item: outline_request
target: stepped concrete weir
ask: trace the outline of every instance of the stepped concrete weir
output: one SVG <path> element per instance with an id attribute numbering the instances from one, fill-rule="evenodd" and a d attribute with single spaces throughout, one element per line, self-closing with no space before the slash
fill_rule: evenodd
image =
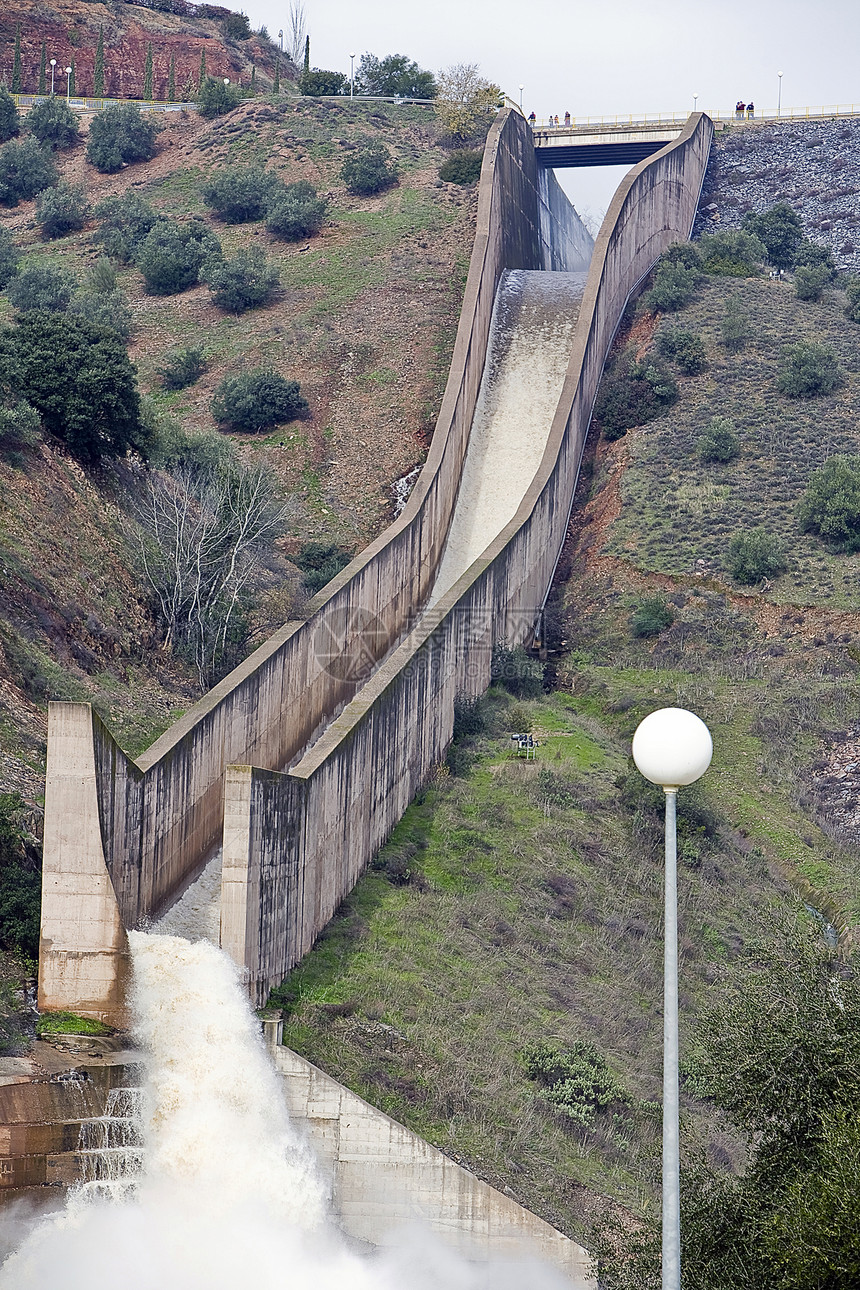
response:
<path id="1" fill-rule="evenodd" d="M 286 624 L 134 762 L 87 704 L 51 704 L 49 715 L 39 1001 L 43 1010 L 66 1009 L 122 1025 L 128 960 L 127 931 L 163 915 L 221 850 L 220 942 L 243 970 L 256 1004 L 312 944 L 451 742 L 455 696 L 480 694 L 487 686 L 494 643 L 518 644 L 530 638 L 545 601 L 567 527 L 581 454 L 602 367 L 627 303 L 666 246 L 689 236 L 714 130 L 710 119 L 695 113 L 677 138 L 629 172 L 616 193 L 594 247 L 550 170 L 539 169 L 531 130 L 518 112 L 505 111 L 489 133 L 482 170 L 476 235 L 449 377 L 428 459 L 403 512 L 393 524 L 309 603 L 303 620 Z M 549 343 L 556 391 L 523 445 L 517 489 L 477 527 L 472 510 L 507 448 L 478 427 L 472 437 L 499 284 L 522 285 L 522 308 L 530 275 L 565 276 L 588 269 L 580 301 L 567 300 L 552 316 L 566 334 Z M 534 342 L 535 366 L 546 357 Z"/>

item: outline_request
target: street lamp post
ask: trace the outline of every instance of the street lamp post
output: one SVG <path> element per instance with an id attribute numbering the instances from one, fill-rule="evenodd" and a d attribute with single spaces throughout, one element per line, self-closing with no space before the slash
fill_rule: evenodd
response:
<path id="1" fill-rule="evenodd" d="M 681 1281 L 678 1032 L 677 878 L 676 811 L 678 788 L 693 783 L 702 776 L 710 764 L 713 748 L 710 732 L 695 714 L 680 708 L 665 708 L 652 713 L 639 724 L 633 738 L 632 752 L 635 764 L 644 777 L 663 788 L 665 796 L 664 1026 L 663 1067 L 662 1256 L 662 1290 L 680 1290 Z"/>
<path id="2" fill-rule="evenodd" d="M 51 96 L 55 95 L 54 94 L 54 74 L 57 61 L 55 58 L 50 59 L 51 75 Z"/>
<path id="3" fill-rule="evenodd" d="M 693 93 L 694 105 L 694 113 L 696 112 L 697 108 L 697 104 L 698 94 Z"/>
<path id="4" fill-rule="evenodd" d="M 781 83 L 783 75 L 782 70 L 777 73 L 778 77 L 778 111 L 777 113 L 778 117 L 781 116 Z"/>
<path id="5" fill-rule="evenodd" d="M 351 64 L 350 77 L 350 97 L 354 98 L 354 67 L 355 53 L 351 52 L 349 55 Z"/>
<path id="6" fill-rule="evenodd" d="M 65 70 L 67 77 L 67 103 L 70 98 L 70 81 L 72 70 L 71 66 L 67 66 Z"/>
<path id="7" fill-rule="evenodd" d="M 521 114 L 523 110 L 523 97 L 524 85 L 520 84 L 519 87 L 519 103 Z"/>

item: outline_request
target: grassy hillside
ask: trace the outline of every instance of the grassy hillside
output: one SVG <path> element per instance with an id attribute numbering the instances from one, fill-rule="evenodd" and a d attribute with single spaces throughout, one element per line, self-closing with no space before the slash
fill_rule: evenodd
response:
<path id="1" fill-rule="evenodd" d="M 57 156 L 63 178 L 84 184 L 91 203 L 132 190 L 166 216 L 202 216 L 230 256 L 241 246 L 262 246 L 280 271 L 281 285 L 272 304 L 236 317 L 216 308 L 203 284 L 175 296 L 148 296 L 136 267 L 119 267 L 118 278 L 134 316 L 130 348 L 142 392 L 186 431 L 216 430 L 209 406 L 215 388 L 225 377 L 263 366 L 300 381 L 312 415 L 267 435 L 228 435 L 244 463 L 264 462 L 275 472 L 291 505 L 291 518 L 252 608 L 249 650 L 293 613 L 302 596 L 299 570 L 286 558 L 308 540 L 337 543 L 348 552 L 362 547 L 384 527 L 393 513 L 392 483 L 423 459 L 444 387 L 473 233 L 475 190 L 441 183 L 434 118 L 423 108 L 257 98 L 210 125 L 193 112 L 165 120 L 155 159 L 102 176 L 85 159 L 83 146 Z M 93 700 L 132 753 L 142 750 L 196 696 L 196 681 L 189 669 L 166 652 L 140 569 L 134 506 L 141 479 L 133 467 L 107 466 L 86 473 L 50 437 L 34 448 L 0 454 L 0 564 L 3 592 L 0 614 L 0 752 L 3 787 L 20 789 L 32 801 L 42 794 L 46 701 L 53 696 Z M 287 182 L 307 179 L 330 200 L 321 234 L 300 243 L 277 242 L 257 223 L 231 226 L 214 219 L 200 195 L 206 178 L 225 165 L 263 165 Z M 53 264 L 82 277 L 100 255 L 95 218 L 80 232 L 44 243 L 30 201 L 0 216 L 24 254 L 20 267 Z M 382 139 L 399 168 L 400 182 L 377 197 L 350 196 L 338 172 L 357 140 Z M 208 369 L 198 383 L 176 394 L 163 391 L 157 371 L 171 350 L 189 345 L 203 347 Z M 0 321 L 11 321 L 15 312 L 4 292 L 0 297 Z"/>
<path id="2" fill-rule="evenodd" d="M 834 451 L 857 451 L 856 399 L 860 331 L 843 318 L 841 291 L 817 303 L 796 301 L 788 285 L 764 279 L 707 279 L 687 309 L 665 318 L 640 310 L 619 339 L 608 379 L 630 358 L 655 355 L 661 331 L 679 326 L 704 338 L 706 367 L 695 377 L 676 372 L 681 397 L 666 415 L 610 444 L 591 437 L 559 587 L 558 654 L 545 679 L 554 691 L 526 702 L 491 690 L 483 730 L 457 751 L 399 825 L 389 845 L 315 948 L 273 998 L 288 1009 L 285 1041 L 574 1236 L 586 1234 L 602 1203 L 585 1186 L 625 1206 L 632 1221 L 653 1215 L 659 1180 L 662 877 L 660 804 L 631 766 L 629 738 L 645 713 L 666 704 L 693 708 L 714 732 L 715 762 L 700 786 L 681 792 L 680 899 L 682 1058 L 716 983 L 756 941 L 781 946 L 788 926 L 809 921 L 804 899 L 836 920 L 849 947 L 860 917 L 857 851 L 836 808 L 852 778 L 847 740 L 860 719 L 857 665 L 860 625 L 853 583 L 858 556 L 836 554 L 798 528 L 794 507 L 812 470 Z M 529 1044 L 564 1046 L 592 1044 L 626 1094 L 581 1123 L 553 1107 L 527 1069 Z M 833 396 L 791 401 L 774 389 L 783 344 L 811 337 L 833 346 L 846 372 L 846 384 Z M 786 574 L 751 588 L 737 587 L 724 567 L 731 534 L 758 525 L 781 536 L 790 561 Z M 701 1143 L 712 1166 L 741 1168 L 746 1153 L 714 1111 L 685 1088 L 682 1096 L 686 1152 Z M 727 465 L 702 465 L 695 454 L 695 440 L 715 413 L 734 418 L 741 454 Z M 730 298 L 739 298 L 749 317 L 749 342 L 734 354 L 721 343 L 720 321 Z M 515 758 L 509 734 L 529 727 L 542 742 L 534 764 Z M 635 635 L 633 619 L 656 600 L 665 612 L 655 635 Z"/>

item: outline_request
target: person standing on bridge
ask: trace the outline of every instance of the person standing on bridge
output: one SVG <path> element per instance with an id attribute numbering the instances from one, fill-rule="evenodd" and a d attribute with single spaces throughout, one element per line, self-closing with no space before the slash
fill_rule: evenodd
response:
<path id="1" fill-rule="evenodd" d="M 743 119 L 745 108 L 745 103 L 739 100 L 736 104 L 736 119 Z"/>
<path id="2" fill-rule="evenodd" d="M 747 102 L 746 109 L 747 119 L 754 119 L 754 102 Z"/>
<path id="3" fill-rule="evenodd" d="M 528 121 L 529 125 L 534 129 L 536 122 L 536 116 L 534 110 L 529 114 Z"/>
<path id="4" fill-rule="evenodd" d="M 564 115 L 564 126 L 568 128 L 571 124 L 571 115 L 569 111 L 566 111 Z"/>

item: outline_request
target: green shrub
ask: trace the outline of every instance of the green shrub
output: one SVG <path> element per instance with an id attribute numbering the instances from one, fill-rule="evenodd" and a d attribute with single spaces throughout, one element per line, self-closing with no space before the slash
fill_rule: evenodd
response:
<path id="1" fill-rule="evenodd" d="M 87 146 L 87 158 L 101 173 L 116 173 L 123 165 L 152 159 L 156 151 L 156 140 L 159 126 L 152 113 L 144 117 L 137 106 L 132 104 L 112 104 L 102 112 L 96 114 L 91 122 Z"/>
<path id="2" fill-rule="evenodd" d="M 700 336 L 682 329 L 673 329 L 660 333 L 657 344 L 658 353 L 663 357 L 673 359 L 682 372 L 690 375 L 700 373 L 706 365 L 704 342 Z"/>
<path id="3" fill-rule="evenodd" d="M 299 181 L 286 187 L 274 197 L 265 221 L 266 230 L 277 237 L 287 241 L 297 241 L 308 237 L 318 232 L 324 220 L 327 207 L 326 199 L 318 197 L 316 190 L 306 181 Z"/>
<path id="4" fill-rule="evenodd" d="M 730 418 L 715 416 L 709 422 L 706 428 L 699 436 L 696 443 L 697 455 L 702 462 L 709 463 L 715 462 L 726 463 L 737 457 L 740 450 L 740 442 L 734 423 Z"/>
<path id="5" fill-rule="evenodd" d="M 41 227 L 42 237 L 47 240 L 52 240 L 83 228 L 90 215 L 90 209 L 82 186 L 70 184 L 62 179 L 56 186 L 47 189 L 37 198 L 35 216 L 36 221 Z"/>
<path id="6" fill-rule="evenodd" d="M 5 87 L 0 87 L 0 143 L 4 142 L 17 136 L 20 132 L 20 116 L 13 97 Z"/>
<path id="7" fill-rule="evenodd" d="M 204 265 L 221 257 L 220 243 L 208 226 L 200 220 L 193 220 L 180 225 L 166 220 L 159 220 L 150 230 L 140 244 L 136 258 L 138 267 L 143 275 L 147 293 L 155 295 L 176 294 L 198 283 Z"/>
<path id="8" fill-rule="evenodd" d="M 688 267 L 681 262 L 663 259 L 656 267 L 651 288 L 644 297 L 646 306 L 650 311 L 672 312 L 682 308 L 692 301 L 700 276 L 697 269 Z"/>
<path id="9" fill-rule="evenodd" d="M 860 456 L 839 454 L 830 458 L 811 475 L 804 495 L 798 507 L 798 517 L 803 531 L 815 533 L 841 549 L 852 550 L 860 549 Z"/>
<path id="10" fill-rule="evenodd" d="M 349 191 L 356 195 L 366 196 L 376 194 L 397 183 L 397 170 L 385 145 L 377 141 L 368 141 L 345 160 L 341 168 L 340 174 Z"/>
<path id="11" fill-rule="evenodd" d="M 761 528 L 756 528 L 746 532 L 736 532 L 731 539 L 728 550 L 727 567 L 734 580 L 742 585 L 751 585 L 784 572 L 787 566 L 786 560 L 778 538 Z"/>
<path id="12" fill-rule="evenodd" d="M 832 274 L 827 265 L 822 264 L 807 266 L 798 266 L 795 270 L 795 283 L 796 295 L 799 299 L 816 301 L 820 299 L 823 290 L 832 280 Z"/>
<path id="13" fill-rule="evenodd" d="M 630 618 L 630 630 L 633 637 L 642 638 L 655 636 L 674 623 L 674 614 L 672 609 L 661 594 L 654 594 L 643 598 L 636 607 Z"/>
<path id="14" fill-rule="evenodd" d="M 65 270 L 47 266 L 32 266 L 23 268 L 10 282 L 7 289 L 7 294 L 12 305 L 22 312 L 32 310 L 65 311 L 68 307 L 77 284 L 76 280 Z"/>
<path id="15" fill-rule="evenodd" d="M 860 277 L 852 276 L 847 279 L 845 283 L 845 288 L 847 299 L 845 314 L 849 319 L 855 322 L 860 322 Z"/>
<path id="16" fill-rule="evenodd" d="M 107 291 L 100 291 L 89 288 L 78 292 L 74 295 L 68 309 L 68 314 L 84 319 L 93 324 L 113 330 L 122 340 L 127 341 L 132 331 L 132 315 L 125 295 L 118 289 Z"/>
<path id="17" fill-rule="evenodd" d="M 564 1048 L 546 1043 L 531 1043 L 520 1055 L 527 1077 L 542 1085 L 542 1095 L 552 1108 L 571 1120 L 583 1124 L 589 1124 L 595 1112 L 613 1103 L 628 1101 L 628 1096 L 608 1067 L 605 1060 L 591 1043 L 580 1041 Z"/>
<path id="18" fill-rule="evenodd" d="M 728 229 L 703 236 L 700 241 L 703 268 L 707 274 L 722 276 L 754 276 L 760 273 L 760 267 L 766 255 L 765 247 L 760 240 L 748 231 L 732 229 Z"/>
<path id="19" fill-rule="evenodd" d="M 604 438 L 610 441 L 619 438 L 629 429 L 647 422 L 661 415 L 678 397 L 677 383 L 661 361 L 649 356 L 642 360 L 628 358 L 619 362 L 615 370 L 602 381 L 595 409 L 595 416 L 601 427 Z"/>
<path id="20" fill-rule="evenodd" d="M 236 108 L 241 101 L 241 94 L 237 86 L 230 84 L 225 84 L 221 78 L 207 77 L 200 88 L 197 97 L 197 111 L 206 119 L 212 119 L 230 112 Z"/>
<path id="21" fill-rule="evenodd" d="M 812 342 L 799 342 L 784 348 L 781 369 L 777 377 L 777 388 L 790 398 L 807 398 L 830 393 L 844 384 L 845 376 L 832 351 L 826 346 Z"/>
<path id="22" fill-rule="evenodd" d="M 2 792 L 0 796 L 0 949 L 8 952 L 22 954 L 34 962 L 38 959 L 39 947 L 41 890 L 41 852 L 26 824 L 27 813 L 24 799 L 16 792 Z"/>
<path id="23" fill-rule="evenodd" d="M 771 263 L 780 268 L 790 269 L 794 264 L 796 255 L 804 239 L 802 223 L 796 212 L 785 203 L 778 203 L 766 212 L 748 213 L 743 219 L 743 229 L 752 234 L 761 242 Z"/>
<path id="24" fill-rule="evenodd" d="M 232 167 L 216 172 L 202 188 L 202 198 L 220 219 L 229 224 L 236 224 L 260 220 L 266 213 L 270 200 L 278 185 L 277 177 L 259 168 L 249 167 Z"/>
<path id="25" fill-rule="evenodd" d="M 128 263 L 135 259 L 140 245 L 159 218 L 151 206 L 137 194 L 129 191 L 119 196 L 107 197 L 96 206 L 94 213 L 100 224 L 95 240 L 101 243 L 108 255 L 122 263 Z"/>
<path id="26" fill-rule="evenodd" d="M 307 71 L 300 77 L 298 84 L 300 93 L 304 95 L 318 97 L 343 95 L 346 91 L 349 79 L 342 73 L 315 68 Z"/>
<path id="27" fill-rule="evenodd" d="M 0 290 L 5 289 L 18 270 L 20 254 L 9 231 L 4 228 L 0 228 Z"/>
<path id="28" fill-rule="evenodd" d="M 34 105 L 26 117 L 26 130 L 41 143 L 55 149 L 68 149 L 77 144 L 80 138 L 79 119 L 62 97 L 45 98 Z"/>
<path id="29" fill-rule="evenodd" d="M 259 369 L 236 377 L 226 379 L 218 386 L 211 404 L 212 414 L 217 422 L 239 431 L 258 432 L 268 427 L 309 416 L 309 405 L 301 394 L 298 382 L 286 379 L 271 370 Z"/>
<path id="30" fill-rule="evenodd" d="M 303 545 L 297 554 L 290 558 L 303 572 L 302 587 L 307 596 L 313 596 L 331 581 L 351 560 L 350 554 L 337 544 L 331 543 L 309 542 Z"/>
<path id="31" fill-rule="evenodd" d="M 271 263 L 260 247 L 248 247 L 237 252 L 236 256 L 229 260 L 213 260 L 203 269 L 203 276 L 211 292 L 216 306 L 226 312 L 238 314 L 262 305 L 268 301 L 279 284 L 280 276 L 277 267 Z"/>
<path id="32" fill-rule="evenodd" d="M 203 355 L 203 349 L 188 347 L 167 353 L 161 366 L 155 368 L 163 389 L 173 391 L 182 389 L 194 384 L 207 369 L 207 365 Z"/>
<path id="33" fill-rule="evenodd" d="M 750 327 L 748 314 L 738 298 L 731 297 L 725 302 L 724 313 L 720 324 L 723 343 L 728 352 L 737 352 L 742 349 L 748 337 Z"/>
<path id="34" fill-rule="evenodd" d="M 827 247 L 821 245 L 804 238 L 795 254 L 794 263 L 796 268 L 803 267 L 825 267 L 829 274 L 829 281 L 833 281 L 837 275 L 837 268 L 831 250 Z"/>
<path id="35" fill-rule="evenodd" d="M 450 154 L 442 164 L 439 171 L 439 176 L 442 181 L 464 185 L 475 183 L 480 179 L 483 159 L 483 149 L 461 149 Z"/>
<path id="36" fill-rule="evenodd" d="M 21 393 L 40 414 L 46 429 L 64 441 L 79 459 L 90 464 L 105 456 L 122 456 L 131 448 L 145 454 L 146 442 L 140 419 L 140 405 L 135 372 L 122 342 L 114 331 L 79 318 L 40 310 L 21 314 L 10 336 L 21 366 Z"/>
<path id="37" fill-rule="evenodd" d="M 11 141 L 0 147 L 0 204 L 13 207 L 21 200 L 29 200 L 57 181 L 58 173 L 52 154 L 31 136 L 18 141 Z"/>
<path id="38" fill-rule="evenodd" d="M 519 699 L 537 698 L 544 693 L 544 670 L 542 664 L 528 655 L 522 645 L 512 648 L 503 642 L 495 645 L 492 652 L 491 669 L 491 684 L 499 685 Z"/>

